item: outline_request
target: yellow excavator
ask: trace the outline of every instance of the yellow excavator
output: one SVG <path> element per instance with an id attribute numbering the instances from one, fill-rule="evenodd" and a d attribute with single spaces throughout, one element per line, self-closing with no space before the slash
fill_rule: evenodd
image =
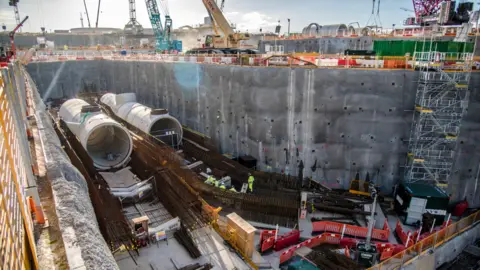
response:
<path id="1" fill-rule="evenodd" d="M 222 11 L 218 6 L 215 0 L 202 0 L 209 14 L 215 34 L 216 35 L 207 35 L 205 41 L 205 47 L 209 48 L 222 49 L 236 49 L 240 48 L 240 41 L 245 40 L 249 40 L 250 36 L 248 33 L 236 33 L 228 22 L 224 15 Z"/>

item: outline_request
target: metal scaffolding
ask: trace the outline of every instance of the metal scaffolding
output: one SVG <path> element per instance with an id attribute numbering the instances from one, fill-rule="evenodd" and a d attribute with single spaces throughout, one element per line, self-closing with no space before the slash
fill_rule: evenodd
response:
<path id="1" fill-rule="evenodd" d="M 419 72 L 419 78 L 415 101 L 415 108 L 409 141 L 407 164 L 405 174 L 405 182 L 411 182 L 423 181 L 446 188 L 453 166 L 462 119 L 467 110 L 469 98 L 469 83 L 473 61 L 473 53 L 448 53 L 435 51 L 432 37 L 428 51 L 415 52 L 414 59 L 415 65 Z"/>

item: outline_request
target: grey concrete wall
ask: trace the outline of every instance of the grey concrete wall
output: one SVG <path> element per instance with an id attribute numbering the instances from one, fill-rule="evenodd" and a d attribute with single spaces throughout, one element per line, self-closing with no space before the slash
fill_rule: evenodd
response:
<path id="1" fill-rule="evenodd" d="M 250 154 L 259 160 L 259 168 L 298 175 L 300 163 L 304 165 L 303 176 L 309 176 L 333 187 L 347 187 L 358 171 L 364 178 L 367 172 L 386 192 L 390 192 L 394 184 L 402 178 L 406 155 L 407 139 L 410 131 L 418 73 L 411 71 L 384 71 L 372 70 L 264 68 L 176 63 L 133 62 L 116 61 L 79 61 L 69 62 L 31 63 L 27 68 L 44 98 L 72 97 L 80 91 L 136 92 L 140 102 L 150 106 L 166 108 L 184 124 L 213 138 L 221 152 L 236 155 Z M 480 93 L 480 73 L 475 73 L 471 82 L 472 90 L 469 111 L 462 128 L 457 159 L 449 188 L 454 200 L 469 198 L 471 203 L 479 204 L 480 193 L 475 187 L 479 170 L 480 150 L 476 143 L 480 137 Z"/>

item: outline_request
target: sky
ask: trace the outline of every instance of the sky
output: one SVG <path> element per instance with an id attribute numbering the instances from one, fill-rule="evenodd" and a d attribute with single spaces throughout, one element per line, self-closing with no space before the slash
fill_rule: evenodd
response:
<path id="1" fill-rule="evenodd" d="M 310 23 L 317 23 L 321 25 L 358 22 L 361 26 L 365 25 L 371 16 L 372 8 L 372 0 L 226 0 L 224 11 L 226 18 L 232 23 L 237 24 L 237 28 L 242 31 L 259 32 L 260 27 L 264 31 L 272 31 L 279 20 L 282 26 L 282 32 L 286 32 L 287 26 L 287 18 L 291 18 L 291 32 L 299 32 Z M 80 19 L 80 12 L 84 16 L 84 27 L 88 26 L 83 0 L 20 0 L 18 6 L 21 18 L 30 17 L 23 28 L 23 32 L 39 32 L 41 26 L 46 27 L 47 31 L 58 29 L 64 30 L 81 26 Z M 166 2 L 169 8 L 169 13 L 173 20 L 174 29 L 185 25 L 197 25 L 203 22 L 203 18 L 208 15 L 201 0 L 157 0 L 157 2 Z M 122 28 L 129 20 L 129 0 L 101 0 L 99 27 L 109 27 Z M 413 9 L 412 0 L 381 0 L 380 17 L 383 26 L 390 29 L 394 23 L 399 27 L 406 17 L 413 16 L 413 12 L 404 11 L 399 8 Z M 16 26 L 13 7 L 8 7 L 8 0 L 1 0 L 0 5 L 0 25 L 6 24 L 8 31 Z M 137 20 L 146 28 L 151 28 L 144 0 L 136 0 Z M 98 4 L 98 0 L 86 0 L 91 26 L 95 25 Z"/>

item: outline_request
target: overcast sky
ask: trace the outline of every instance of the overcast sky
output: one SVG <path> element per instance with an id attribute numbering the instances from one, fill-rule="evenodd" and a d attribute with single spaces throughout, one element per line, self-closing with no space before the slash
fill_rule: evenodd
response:
<path id="1" fill-rule="evenodd" d="M 282 33 L 286 28 L 287 17 L 291 19 L 291 32 L 299 32 L 307 25 L 313 22 L 323 25 L 332 24 L 358 22 L 363 26 L 367 23 L 371 14 L 372 0 L 226 0 L 224 11 L 228 20 L 233 23 L 242 31 L 258 32 L 260 28 L 271 31 L 280 19 L 283 26 Z M 83 0 L 20 0 L 19 7 L 21 19 L 27 15 L 30 17 L 22 31 L 39 32 L 41 26 L 45 26 L 48 31 L 56 29 L 68 29 L 81 26 L 80 21 L 80 12 L 84 17 L 84 24 L 87 28 L 87 22 Z M 156 0 L 168 3 L 169 9 L 175 28 L 185 25 L 193 25 L 201 23 L 207 14 L 201 0 Z M 129 21 L 129 0 L 101 0 L 99 26 L 122 28 Z M 383 27 L 390 27 L 394 24 L 400 26 L 405 18 L 414 14 L 400 9 L 401 8 L 413 9 L 411 0 L 381 0 L 380 16 Z M 0 24 L 5 24 L 9 30 L 15 26 L 14 12 L 13 8 L 8 6 L 8 0 L 0 0 Z M 137 20 L 146 28 L 151 28 L 144 0 L 136 0 L 137 12 Z M 91 26 L 95 25 L 97 10 L 98 0 L 86 0 L 90 18 Z"/>

